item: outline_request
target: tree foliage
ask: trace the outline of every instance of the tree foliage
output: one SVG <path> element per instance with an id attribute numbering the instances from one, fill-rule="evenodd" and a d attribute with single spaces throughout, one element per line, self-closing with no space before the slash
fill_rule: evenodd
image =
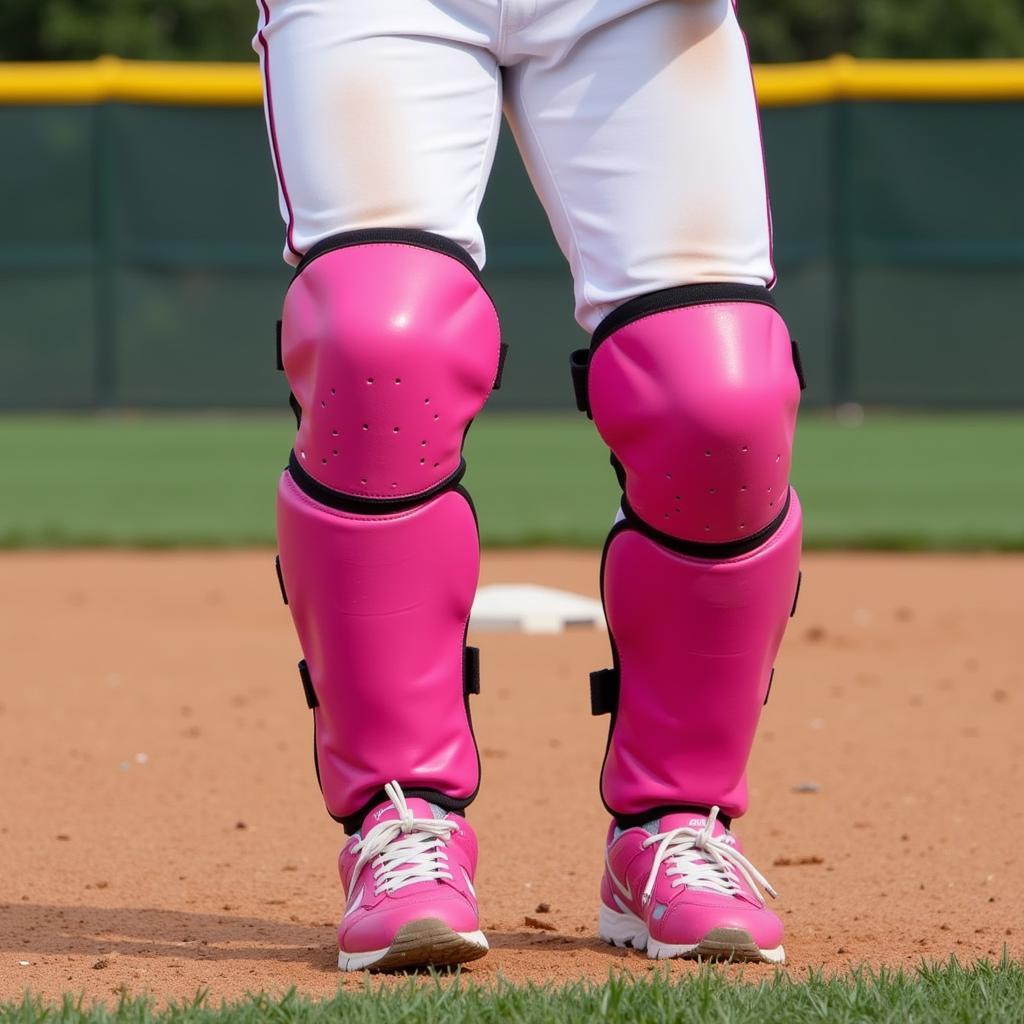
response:
<path id="1" fill-rule="evenodd" d="M 1024 4 L 1019 0 L 848 0 L 834 4 L 817 0 L 746 0 L 741 5 L 741 16 L 755 62 L 797 61 L 823 58 L 839 52 L 867 58 L 975 58 L 1024 56 Z"/>
<path id="2" fill-rule="evenodd" d="M 820 0 L 743 0 L 740 11 L 755 61 L 803 61 L 842 52 L 865 57 L 1024 57 L 1024 2 L 1020 0 L 842 0 L 831 3 Z M 0 60 L 87 59 L 106 53 L 136 59 L 244 60 L 253 58 L 249 43 L 255 26 L 257 9 L 254 0 L 1 0 L 0 5 Z"/>
<path id="3" fill-rule="evenodd" d="M 255 59 L 249 43 L 256 27 L 257 9 L 254 0 L 0 0 L 0 60 L 88 59 L 105 54 L 137 59 L 188 60 L 236 60 Z"/>

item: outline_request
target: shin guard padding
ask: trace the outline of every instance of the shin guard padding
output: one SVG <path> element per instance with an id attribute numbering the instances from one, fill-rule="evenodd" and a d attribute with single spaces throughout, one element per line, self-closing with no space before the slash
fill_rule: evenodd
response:
<path id="1" fill-rule="evenodd" d="M 637 516 L 654 529 L 674 538 L 709 544 L 731 542 L 755 535 L 778 517 L 787 497 L 793 436 L 800 389 L 787 328 L 773 306 L 757 302 L 722 301 L 665 310 L 630 322 L 605 338 L 593 349 L 589 370 L 589 401 L 596 427 L 624 469 L 626 499 Z"/>
<path id="2" fill-rule="evenodd" d="M 287 293 L 282 326 L 282 362 L 302 414 L 292 457 L 279 489 L 278 526 L 281 571 L 304 656 L 307 688 L 314 694 L 318 775 L 329 812 L 352 830 L 393 778 L 410 794 L 422 791 L 451 810 L 466 806 L 478 789 L 479 765 L 467 705 L 465 633 L 479 570 L 479 543 L 473 508 L 457 483 L 463 468 L 461 448 L 467 429 L 492 389 L 499 366 L 500 338 L 496 313 L 469 257 L 450 241 L 420 232 L 355 232 L 326 240 L 305 258 Z"/>
<path id="3" fill-rule="evenodd" d="M 282 358 L 287 377 L 302 414 L 294 449 L 299 466 L 318 483 L 344 495 L 362 499 L 399 499 L 425 493 L 459 472 L 464 433 L 490 393 L 498 369 L 500 340 L 495 307 L 473 273 L 457 260 L 422 246 L 380 243 L 348 246 L 321 254 L 301 270 L 287 292 L 282 323 Z"/>
<path id="4" fill-rule="evenodd" d="M 617 527 L 606 545 L 602 589 L 618 674 L 618 695 L 602 777 L 602 794 L 607 807 L 618 816 L 632 816 L 660 807 L 719 805 L 725 814 L 736 817 L 747 808 L 745 768 L 776 656 L 791 609 L 798 580 L 802 513 L 794 492 L 782 523 L 768 541 L 753 551 L 731 559 L 714 561 L 678 554 L 624 523 Z"/>
<path id="5" fill-rule="evenodd" d="M 468 802 L 478 786 L 479 766 L 462 683 L 465 630 L 477 581 L 479 556 L 473 510 L 461 490 L 450 490 L 408 511 L 374 516 L 350 514 L 324 507 L 302 493 L 287 472 L 281 478 L 278 501 L 281 567 L 312 688 L 316 694 L 315 739 L 320 783 L 329 812 L 340 821 L 357 812 L 393 777 L 408 790 L 435 789 L 456 804 Z"/>

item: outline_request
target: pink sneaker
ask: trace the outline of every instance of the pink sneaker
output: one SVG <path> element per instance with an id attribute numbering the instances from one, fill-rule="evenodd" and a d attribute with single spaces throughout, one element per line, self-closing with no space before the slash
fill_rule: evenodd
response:
<path id="1" fill-rule="evenodd" d="M 481 958 L 489 947 L 480 929 L 473 879 L 477 861 L 477 845 L 474 833 L 465 820 L 421 799 L 406 799 L 396 780 L 384 786 L 390 801 L 379 805 L 365 817 L 362 829 L 342 848 L 338 867 L 347 896 L 346 910 L 338 929 L 339 967 L 348 971 L 437 965 L 453 965 Z"/>
<path id="2" fill-rule="evenodd" d="M 784 963 L 781 920 L 766 907 L 759 885 L 774 897 L 776 892 L 740 851 L 738 841 L 717 818 L 718 806 L 709 813 L 673 813 L 639 827 L 622 831 L 612 823 L 606 853 L 606 870 L 602 881 L 599 933 L 604 942 L 645 950 L 651 959 L 679 957 Z"/>

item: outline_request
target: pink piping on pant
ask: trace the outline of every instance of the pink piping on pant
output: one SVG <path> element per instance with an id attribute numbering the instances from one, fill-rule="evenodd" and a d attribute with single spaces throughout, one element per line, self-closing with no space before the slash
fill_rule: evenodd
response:
<path id="1" fill-rule="evenodd" d="M 256 35 L 263 51 L 263 70 L 266 114 L 271 145 L 277 177 L 288 216 L 286 231 L 287 246 L 292 254 L 300 258 L 302 254 L 296 249 L 293 241 L 294 223 L 294 215 L 291 201 L 284 175 L 283 166 L 277 134 L 273 103 L 270 70 L 269 44 L 265 35 L 270 21 L 270 11 L 266 0 L 259 0 L 263 15 L 263 23 Z"/>

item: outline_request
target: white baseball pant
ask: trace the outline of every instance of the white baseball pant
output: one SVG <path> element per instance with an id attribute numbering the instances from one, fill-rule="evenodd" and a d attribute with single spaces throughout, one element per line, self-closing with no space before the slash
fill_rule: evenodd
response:
<path id="1" fill-rule="evenodd" d="M 486 252 L 477 216 L 494 155 L 502 107 L 574 278 L 577 320 L 588 332 L 625 300 L 666 287 L 716 281 L 772 285 L 770 226 L 759 127 L 747 50 L 730 0 L 257 0 L 261 15 L 253 46 L 260 55 L 265 87 L 265 106 L 287 234 L 285 260 L 293 264 L 317 241 L 336 233 L 372 227 L 416 228 L 447 236 L 467 249 L 482 268 Z"/>

